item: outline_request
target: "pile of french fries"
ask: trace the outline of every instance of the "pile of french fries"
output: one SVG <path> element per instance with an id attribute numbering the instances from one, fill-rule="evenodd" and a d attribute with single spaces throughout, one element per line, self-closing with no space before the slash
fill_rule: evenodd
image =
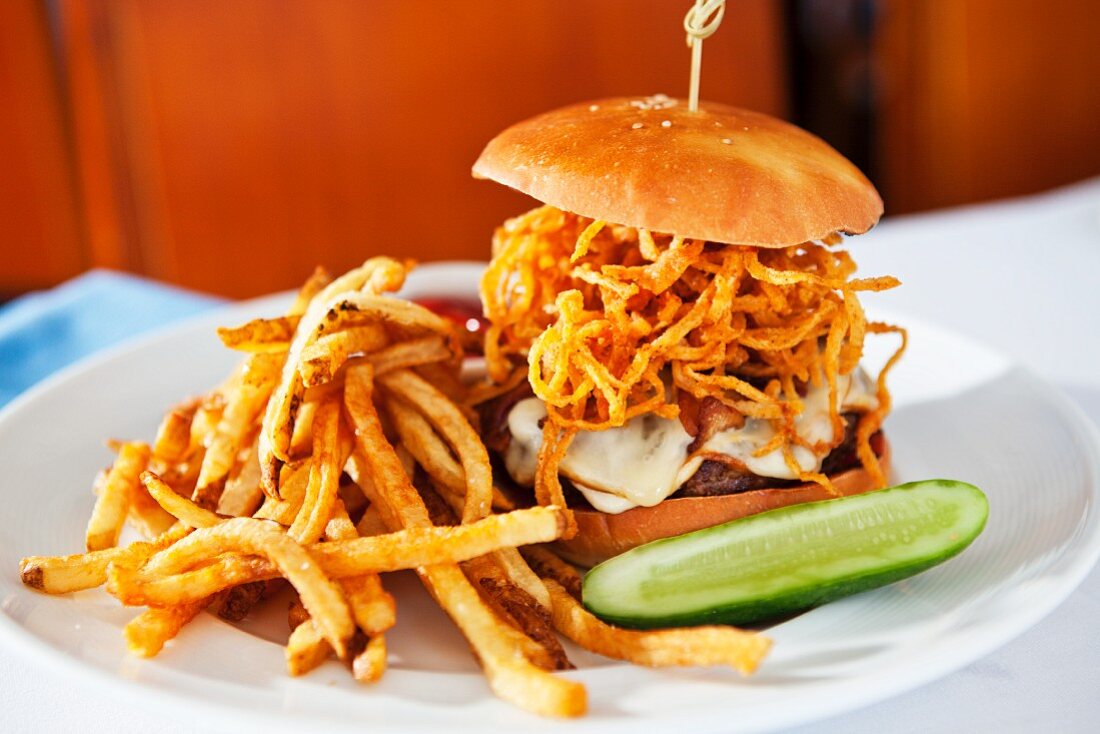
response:
<path id="1" fill-rule="evenodd" d="M 286 583 L 294 590 L 285 660 L 290 675 L 303 675 L 334 656 L 345 663 L 359 682 L 378 681 L 387 664 L 385 635 L 396 623 L 396 602 L 383 586 L 381 573 L 414 568 L 429 593 L 462 631 L 496 695 L 535 714 L 576 717 L 586 711 L 587 694 L 583 684 L 551 673 L 571 667 L 558 634 L 596 653 L 649 666 L 726 665 L 747 674 L 755 669 L 771 644 L 760 635 L 724 626 L 635 632 L 603 624 L 580 605 L 580 574 L 542 545 L 562 536 L 569 509 L 555 506 L 518 507 L 493 484 L 491 463 L 464 398 L 461 346 L 453 323 L 416 304 L 390 295 L 401 287 L 411 265 L 380 256 L 336 279 L 315 272 L 284 316 L 218 330 L 225 346 L 247 354 L 231 378 L 208 395 L 175 406 L 164 417 L 153 443 L 113 442 L 118 458 L 95 480 L 96 501 L 86 532 L 86 552 L 67 556 L 25 558 L 20 565 L 23 583 L 50 595 L 103 586 L 124 605 L 146 608 L 124 627 L 125 645 L 138 656 L 154 656 L 205 608 L 237 621 Z M 119 536 L 127 520 L 145 539 L 120 547 Z"/>

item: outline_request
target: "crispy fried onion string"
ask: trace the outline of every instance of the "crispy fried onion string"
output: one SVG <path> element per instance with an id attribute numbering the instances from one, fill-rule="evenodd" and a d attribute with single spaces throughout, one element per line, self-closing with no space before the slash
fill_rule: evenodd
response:
<path id="1" fill-rule="evenodd" d="M 807 385 L 827 385 L 835 445 L 844 437 L 837 378 L 856 369 L 866 333 L 898 333 L 902 343 L 877 379 L 878 407 L 863 414 L 857 429 L 857 455 L 880 487 L 886 482 L 869 442 L 891 406 L 885 378 L 905 347 L 905 331 L 896 326 L 867 322 L 857 296 L 858 292 L 887 290 L 900 284 L 894 277 L 852 279 L 857 266 L 847 252 L 836 248 L 840 236 L 783 248 L 757 248 L 704 242 L 595 221 L 545 205 L 509 221 L 495 233 L 492 261 L 480 285 L 488 321 L 485 350 L 490 379 L 497 384 L 515 382 L 517 371 L 526 371 L 535 394 L 546 403 L 551 422 L 563 432 L 564 444 L 575 430 L 598 430 L 619 426 L 637 415 L 655 413 L 671 418 L 678 414 L 676 395 L 682 390 L 698 399 L 713 397 L 747 417 L 771 421 L 777 436 L 758 453 L 780 450 L 802 479 L 828 485 L 825 475 L 800 471 L 791 450 L 800 445 L 823 456 L 832 446 L 811 445 L 797 432 L 795 420 L 803 408 L 798 392 Z M 564 452 L 561 442 L 547 442 L 547 451 Z"/>

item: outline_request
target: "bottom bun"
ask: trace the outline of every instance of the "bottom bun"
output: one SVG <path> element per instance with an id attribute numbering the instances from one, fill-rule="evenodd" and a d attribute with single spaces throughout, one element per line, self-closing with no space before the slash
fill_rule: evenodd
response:
<path id="1" fill-rule="evenodd" d="M 829 499 L 835 496 L 819 484 L 807 483 L 790 487 L 755 490 L 726 495 L 667 499 L 652 507 L 637 507 L 618 514 L 610 514 L 591 509 L 573 510 L 579 532 L 571 539 L 553 543 L 554 550 L 565 559 L 580 566 L 589 567 L 638 546 L 658 539 L 679 535 L 758 513 L 792 505 Z M 845 496 L 863 493 L 876 488 L 870 475 L 864 468 L 854 468 L 829 477 L 840 496 Z M 884 474 L 888 476 L 890 471 L 890 446 L 883 438 L 878 458 Z"/>

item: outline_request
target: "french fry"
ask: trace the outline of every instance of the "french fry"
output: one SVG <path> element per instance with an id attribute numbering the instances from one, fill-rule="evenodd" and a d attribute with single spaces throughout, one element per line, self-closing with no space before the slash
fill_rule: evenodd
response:
<path id="1" fill-rule="evenodd" d="M 318 400 L 305 400 L 304 392 L 296 416 L 296 421 L 292 434 L 289 452 L 291 463 L 307 458 L 313 444 L 313 422 L 318 405 Z M 261 465 L 261 478 L 263 469 Z"/>
<path id="2" fill-rule="evenodd" d="M 333 651 L 332 647 L 314 624 L 311 619 L 307 619 L 292 631 L 285 650 L 285 656 L 288 673 L 293 676 L 298 676 L 306 674 L 322 664 Z"/>
<path id="3" fill-rule="evenodd" d="M 309 614 L 302 603 L 298 595 L 294 593 L 293 597 L 288 607 L 288 625 L 291 632 L 300 624 L 310 619 Z"/>
<path id="4" fill-rule="evenodd" d="M 396 622 L 396 605 L 392 596 L 384 590 L 380 576 L 375 573 L 371 573 L 339 579 L 357 624 L 365 633 L 372 636 L 379 635 L 392 628 Z"/>
<path id="5" fill-rule="evenodd" d="M 484 670 L 491 689 L 499 696 L 529 711 L 548 716 L 580 716 L 587 709 L 587 692 L 582 684 L 553 676 L 533 665 L 519 652 L 516 642 L 517 631 L 492 612 L 456 564 L 438 564 L 417 569 L 422 582 L 467 638 Z M 372 503 L 379 503 L 382 516 L 391 527 L 425 527 L 432 524 L 426 507 L 409 481 L 393 448 L 386 440 L 372 401 L 372 374 L 369 365 L 347 370 L 345 389 L 345 406 L 354 426 L 361 468 L 369 472 L 371 481 L 359 483 L 364 491 L 373 492 Z"/>
<path id="6" fill-rule="evenodd" d="M 505 547 L 493 552 L 491 556 L 494 562 L 503 572 L 508 581 L 524 591 L 534 599 L 543 609 L 549 610 L 550 598 L 541 580 L 527 564 L 516 547 Z"/>
<path id="7" fill-rule="evenodd" d="M 176 523 L 176 518 L 162 508 L 148 492 L 144 486 L 140 483 L 132 488 L 131 501 L 128 511 L 127 520 L 145 539 L 153 539 L 165 532 Z"/>
<path id="8" fill-rule="evenodd" d="M 180 570 L 195 560 L 233 551 L 265 557 L 295 588 L 325 637 L 342 658 L 346 652 L 346 644 L 354 629 L 350 613 L 338 588 L 327 578 L 304 548 L 282 532 L 275 524 L 248 518 L 235 518 L 191 534 L 188 538 L 198 538 L 189 542 L 186 538 L 148 560 L 144 573 L 165 574 Z M 108 570 L 108 590 L 113 592 L 127 587 L 127 570 L 113 563 Z M 194 596 L 180 595 L 171 604 L 194 600 Z M 250 580 L 262 580 L 237 577 L 234 584 Z"/>
<path id="9" fill-rule="evenodd" d="M 153 472 L 145 471 L 140 476 L 141 483 L 152 498 L 159 504 L 162 509 L 186 525 L 193 528 L 204 528 L 211 527 L 220 523 L 226 519 L 209 510 L 202 508 L 193 501 L 179 495 Z"/>
<path id="10" fill-rule="evenodd" d="M 546 585 L 553 601 L 553 623 L 557 630 L 582 647 L 602 655 L 652 667 L 727 665 L 746 675 L 754 671 L 770 649 L 771 641 L 762 635 L 728 626 L 708 626 L 639 631 L 619 628 L 604 623 L 590 613 L 556 581 L 548 578 Z"/>
<path id="11" fill-rule="evenodd" d="M 268 581 L 258 581 L 256 582 L 244 583 L 227 590 L 222 600 L 217 605 L 218 616 L 229 621 L 241 621 L 246 618 L 253 608 L 260 602 L 267 592 Z"/>
<path id="12" fill-rule="evenodd" d="M 384 635 L 377 635 L 369 639 L 362 652 L 353 658 L 352 667 L 353 676 L 358 682 L 371 683 L 380 680 L 386 668 L 387 656 L 387 648 Z"/>
<path id="13" fill-rule="evenodd" d="M 365 510 L 356 526 L 356 529 L 359 535 L 366 537 L 385 534 L 388 530 L 376 506 L 372 503 Z"/>
<path id="14" fill-rule="evenodd" d="M 133 491 L 138 482 L 138 476 L 148 463 L 151 453 L 149 446 L 138 442 L 131 442 L 123 445 L 115 462 L 111 469 L 97 498 L 86 532 L 86 546 L 89 551 L 100 550 L 116 546 L 120 532 L 125 522 Z"/>
<path id="15" fill-rule="evenodd" d="M 193 417 L 190 429 L 188 456 L 198 458 L 201 463 L 201 456 L 196 457 L 196 454 L 205 453 L 207 442 L 210 436 L 215 432 L 225 406 L 225 393 L 233 390 L 241 378 L 242 369 L 237 369 L 226 382 L 215 391 L 203 397 L 201 402 Z"/>
<path id="16" fill-rule="evenodd" d="M 350 450 L 350 437 L 341 438 L 347 432 L 340 418 L 341 406 L 338 398 L 333 397 L 324 400 L 320 403 L 314 419 L 314 446 L 306 489 L 302 505 L 288 531 L 289 535 L 302 544 L 312 544 L 320 538 L 335 506 L 342 467 Z"/>
<path id="17" fill-rule="evenodd" d="M 235 389 L 226 396 L 225 405 L 219 420 L 208 441 L 192 497 L 195 502 L 208 510 L 216 507 L 239 452 L 255 421 L 262 412 L 278 378 L 283 359 L 279 354 L 258 354 L 248 357 L 242 370 L 241 378 Z"/>
<path id="18" fill-rule="evenodd" d="M 490 688 L 500 697 L 526 710 L 545 716 L 572 717 L 583 715 L 587 708 L 587 692 L 582 684 L 553 676 L 533 665 L 517 652 L 515 638 L 516 631 L 493 614 L 460 570 L 451 564 L 418 570 L 429 590 L 467 638 L 484 668 Z"/>
<path id="19" fill-rule="evenodd" d="M 123 634 L 128 650 L 132 653 L 141 657 L 153 657 L 161 651 L 167 641 L 173 639 L 179 631 L 210 603 L 210 599 L 203 599 L 198 601 L 173 607 L 159 608 L 150 608 L 133 619 L 125 626 Z"/>
<path id="20" fill-rule="evenodd" d="M 539 604 L 532 597 L 510 581 L 491 556 L 481 556 L 462 563 L 460 567 L 468 580 L 480 593 L 482 598 L 494 613 L 504 622 L 501 632 L 525 659 L 542 670 L 550 671 L 570 668 L 569 660 L 548 625 L 549 611 L 541 609 Z M 531 614 L 519 607 L 530 602 Z M 545 618 L 541 623 L 533 619 L 536 614 Z"/>
<path id="21" fill-rule="evenodd" d="M 300 288 L 292 305 L 288 310 L 288 314 L 299 316 L 303 314 L 313 299 L 327 287 L 333 280 L 327 269 L 321 266 L 317 266 Z"/>
<path id="22" fill-rule="evenodd" d="M 538 545 L 529 545 L 520 549 L 521 554 L 535 573 L 542 579 L 554 579 L 576 599 L 581 599 L 582 593 L 582 578 L 576 568 L 545 547 Z"/>
<path id="23" fill-rule="evenodd" d="M 319 543 L 308 547 L 309 569 L 316 568 L 328 578 L 338 579 L 468 560 L 500 548 L 552 540 L 560 535 L 563 521 L 557 508 L 534 507 L 503 515 L 494 515 L 469 525 L 449 527 L 424 526 L 412 527 L 385 535 Z M 192 601 L 237 584 L 269 579 L 286 574 L 281 561 L 251 557 L 261 553 L 254 542 L 247 544 L 240 541 L 240 523 L 249 522 L 264 525 L 263 521 L 235 518 L 195 532 L 153 556 L 139 569 L 116 562 L 114 571 L 108 570 L 108 590 L 127 605 L 166 606 Z M 370 629 L 385 628 L 386 623 L 364 621 Z M 201 567 L 188 570 L 205 561 Z"/>
<path id="24" fill-rule="evenodd" d="M 462 401 L 466 388 L 454 364 L 446 364 L 438 362 L 432 362 L 419 365 L 411 370 L 445 395 L 465 417 L 467 421 L 473 425 L 477 423 L 476 412 L 468 408 Z"/>
<path id="25" fill-rule="evenodd" d="M 550 604 L 549 595 L 542 582 L 526 564 L 515 548 L 502 548 L 492 553 L 471 559 L 460 564 L 470 582 L 482 591 L 482 595 L 497 614 L 509 622 L 520 634 L 515 635 L 515 643 L 529 661 L 544 670 L 568 669 L 572 666 L 553 632 L 550 622 Z M 457 521 L 455 513 L 461 511 L 462 501 L 446 498 L 426 487 L 420 487 L 420 494 L 435 525 L 454 525 Z"/>
<path id="26" fill-rule="evenodd" d="M 151 575 L 140 570 L 114 561 L 107 568 L 106 590 L 126 606 L 170 607 L 196 601 L 236 586 L 276 578 L 280 573 L 276 565 L 263 558 L 250 555 L 227 554 L 193 570 L 169 574 Z"/>
<path id="27" fill-rule="evenodd" d="M 192 498 L 203 507 L 210 509 L 216 508 L 239 451 L 257 418 L 263 414 L 272 392 L 279 381 L 285 358 L 282 349 L 274 354 L 253 354 L 245 362 L 240 373 L 240 381 L 228 393 L 225 409 L 217 425 L 204 456 Z M 319 268 L 304 284 L 286 315 L 281 327 L 288 341 L 292 336 L 302 315 L 320 288 L 329 281 L 328 274 Z"/>
<path id="28" fill-rule="evenodd" d="M 21 580 L 25 585 L 48 594 L 63 594 L 99 586 L 106 582 L 106 570 L 109 563 L 131 547 L 115 548 L 67 556 L 32 556 L 21 559 L 20 570 Z"/>
<path id="29" fill-rule="evenodd" d="M 411 482 L 405 468 L 396 452 L 386 439 L 379 416 L 373 402 L 373 368 L 368 364 L 358 364 L 347 367 L 344 400 L 347 417 L 355 433 L 357 450 L 352 453 L 347 469 L 353 473 L 353 478 L 369 497 L 390 529 L 431 527 L 432 522 L 426 506 Z"/>
<path id="30" fill-rule="evenodd" d="M 771 643 L 761 636 L 720 626 L 636 632 L 607 625 L 588 613 L 579 602 L 581 576 L 542 545 L 567 536 L 574 526 L 560 489 L 548 480 L 571 437 L 572 425 L 545 437 L 536 485 L 537 506 L 522 509 L 493 482 L 488 453 L 475 430 L 469 390 L 460 379 L 461 344 L 454 323 L 412 302 L 384 295 L 401 287 L 410 263 L 375 257 L 335 281 L 319 269 L 305 284 L 285 316 L 218 330 L 227 345 L 248 353 L 240 367 L 213 392 L 173 407 L 162 419 L 154 446 L 115 440 L 116 462 L 97 482 L 97 501 L 85 540 L 90 552 L 68 556 L 24 558 L 19 568 L 24 584 L 49 594 L 65 593 L 101 585 L 125 605 L 149 607 L 126 625 L 123 638 L 132 654 L 150 658 L 205 608 L 231 620 L 243 620 L 261 599 L 289 583 L 295 600 L 290 606 L 286 664 L 291 675 L 302 675 L 336 654 L 360 682 L 377 682 L 387 668 L 387 633 L 396 623 L 396 603 L 383 586 L 380 573 L 414 568 L 425 588 L 461 630 L 496 696 L 545 716 L 579 716 L 588 706 L 584 685 L 549 673 L 571 667 L 556 631 L 595 652 L 647 665 L 728 665 L 746 674 L 756 668 Z M 116 548 L 120 525 L 127 518 L 152 539 Z M 489 363 L 504 354 L 498 343 Z M 508 379 L 526 376 L 519 368 Z"/>
<path id="31" fill-rule="evenodd" d="M 399 370 L 379 377 L 379 381 L 390 394 L 409 403 L 421 412 L 450 445 L 458 456 L 466 477 L 465 505 L 462 516 L 463 522 L 470 522 L 490 513 L 492 498 L 492 482 L 491 467 L 486 449 L 479 436 L 455 405 L 424 379 L 409 370 Z"/>
<path id="32" fill-rule="evenodd" d="M 388 340 L 386 332 L 382 325 L 377 323 L 369 323 L 364 325 L 355 327 L 320 337 L 302 350 L 300 371 L 303 384 L 307 388 L 316 386 L 331 381 L 352 354 L 372 352 L 384 346 Z"/>
<path id="33" fill-rule="evenodd" d="M 161 534 L 175 523 L 175 518 L 163 511 L 141 486 L 136 486 L 132 494 L 130 505 L 127 512 L 127 522 L 139 532 L 145 539 L 151 539 Z M 99 471 L 93 484 L 93 491 L 97 496 L 102 492 L 107 480 L 109 469 Z M 114 450 L 118 452 L 125 442 L 119 440 Z"/>
<path id="34" fill-rule="evenodd" d="M 252 516 L 260 506 L 264 498 L 260 484 L 260 473 L 255 440 L 237 465 L 235 473 L 231 473 L 218 502 L 217 511 L 221 515 L 233 517 L 245 517 Z"/>
<path id="35" fill-rule="evenodd" d="M 259 444 L 259 457 L 264 493 L 278 499 L 278 471 L 280 463 L 290 461 L 289 451 L 294 428 L 304 389 L 299 370 L 302 352 L 317 336 L 319 328 L 323 325 L 331 332 L 340 325 L 342 309 L 338 306 L 348 294 L 364 288 L 373 293 L 397 290 L 404 283 L 405 269 L 402 264 L 389 258 L 373 258 L 330 283 L 313 298 L 303 314 L 294 337 L 290 345 L 280 379 L 265 410 Z"/>
<path id="36" fill-rule="evenodd" d="M 564 521 L 559 508 L 532 507 L 505 514 L 492 515 L 468 525 L 443 527 L 429 526 L 410 527 L 384 535 L 315 544 L 308 549 L 327 574 L 337 578 L 372 572 L 386 572 L 439 563 L 457 562 L 489 553 L 500 548 L 552 541 L 560 536 Z"/>
<path id="37" fill-rule="evenodd" d="M 447 445 L 439 436 L 425 417 L 410 405 L 398 399 L 385 400 L 385 407 L 402 446 L 407 450 L 433 481 L 437 485 L 441 485 L 443 490 L 464 499 L 466 489 L 466 480 L 465 473 Z"/>
<path id="38" fill-rule="evenodd" d="M 364 633 L 376 639 L 396 623 L 396 611 L 394 599 L 383 589 L 380 577 L 375 573 L 341 579 L 339 583 L 357 624 Z M 323 660 L 332 649 L 314 628 L 311 634 L 304 630 L 299 634 L 297 628 L 287 647 L 287 664 L 292 675 L 299 675 L 318 660 Z M 337 502 L 331 517 L 325 529 L 325 540 L 349 540 L 359 536 L 341 503 Z M 364 658 L 365 650 L 354 655 L 352 667 L 357 679 L 376 680 L 373 676 L 381 674 L 376 651 Z M 312 622 L 307 620 L 305 624 L 313 627 Z M 312 650 L 306 649 L 311 645 L 318 649 Z M 384 641 L 382 652 L 384 658 Z M 381 663 L 384 670 L 384 659 Z"/>
<path id="39" fill-rule="evenodd" d="M 286 352 L 298 324 L 298 318 L 284 316 L 272 318 L 257 318 L 235 327 L 218 327 L 217 333 L 224 346 L 230 349 L 250 353 L 273 353 Z"/>
<path id="40" fill-rule="evenodd" d="M 254 353 L 279 353 L 287 350 L 298 324 L 299 318 L 295 316 L 282 316 L 284 317 L 255 319 L 237 327 L 218 327 L 217 333 L 222 342 L 227 348 L 239 351 Z"/>
<path id="41" fill-rule="evenodd" d="M 312 299 L 331 282 L 331 277 L 324 268 L 318 267 L 300 288 L 295 300 L 285 316 L 266 319 L 256 319 L 237 327 L 221 327 L 217 329 L 218 336 L 226 347 L 234 350 L 255 353 L 286 352 L 296 330 L 301 316 Z"/>
<path id="42" fill-rule="evenodd" d="M 331 276 L 325 268 L 318 266 L 299 290 L 294 302 L 288 310 L 287 315 L 294 320 L 297 326 L 313 301 L 318 296 L 333 282 Z M 261 485 L 261 492 L 263 488 L 263 469 L 260 465 L 260 448 L 258 439 L 255 451 L 257 463 L 257 468 L 260 473 Z M 282 373 L 281 372 L 277 383 L 282 381 Z M 282 364 L 285 371 L 285 357 Z M 307 421 L 307 426 L 312 420 Z M 262 425 L 260 431 L 262 435 Z"/>
<path id="43" fill-rule="evenodd" d="M 537 650 L 533 652 L 525 651 L 525 655 L 534 664 L 545 670 L 565 670 L 574 668 L 554 632 L 550 611 L 522 588 L 511 582 L 501 572 L 492 573 L 494 564 L 486 563 L 481 569 L 473 570 L 473 578 L 491 602 L 492 607 L 535 643 Z M 471 570 L 467 568 L 467 576 L 471 578 Z M 484 575 L 487 569 L 491 575 Z"/>
<path id="44" fill-rule="evenodd" d="M 516 586 L 541 606 L 549 619 L 550 597 L 541 580 L 528 565 L 515 547 L 503 547 L 482 558 L 475 558 L 462 565 L 473 583 L 488 579 L 495 587 Z M 440 489 L 436 486 L 431 488 L 421 487 L 421 496 L 428 508 L 432 522 L 437 525 L 457 525 L 456 513 L 462 511 L 462 500 L 431 489 Z M 559 651 L 552 648 L 548 651 L 553 655 L 557 655 Z"/>
<path id="45" fill-rule="evenodd" d="M 21 581 L 28 586 L 48 594 L 64 594 L 100 586 L 106 582 L 108 564 L 118 561 L 128 564 L 138 563 L 176 542 L 190 532 L 191 528 L 178 523 L 151 542 L 136 542 L 124 547 L 114 547 L 102 550 L 64 556 L 33 556 L 22 559 L 20 566 Z"/>
<path id="46" fill-rule="evenodd" d="M 323 536 L 325 541 L 344 540 L 360 537 L 355 525 L 351 520 L 345 507 L 341 500 L 336 500 L 331 514 L 325 526 Z"/>
<path id="47" fill-rule="evenodd" d="M 381 322 L 391 329 L 408 336 L 416 336 L 428 333 L 453 337 L 455 327 L 452 322 L 413 302 L 380 294 L 382 290 L 365 290 L 349 293 L 334 300 L 330 307 L 331 321 L 335 323 L 329 330 L 365 323 Z"/>
<path id="48" fill-rule="evenodd" d="M 393 344 L 368 355 L 366 359 L 373 365 L 376 375 L 400 369 L 414 367 L 436 362 L 452 360 L 456 355 L 442 336 L 427 336 Z"/>
<path id="49" fill-rule="evenodd" d="M 393 627 L 396 621 L 396 607 L 394 599 L 383 587 L 378 573 L 342 578 L 340 583 L 357 624 L 362 631 L 372 637 L 380 634 Z M 326 527 L 325 536 L 327 541 L 342 541 L 356 539 L 359 535 L 342 505 L 338 503 Z"/>
<path id="50" fill-rule="evenodd" d="M 289 528 L 299 513 L 305 498 L 306 489 L 310 475 L 310 465 L 307 461 L 294 465 L 287 465 L 283 467 L 284 477 L 281 481 L 280 485 L 283 497 L 279 499 L 268 497 L 264 500 L 263 505 L 254 514 L 254 518 L 274 521 Z"/>
<path id="51" fill-rule="evenodd" d="M 153 459 L 166 465 L 178 463 L 183 460 L 190 446 L 191 423 L 201 402 L 201 398 L 193 398 L 170 409 L 163 419 L 158 429 L 152 450 Z"/>

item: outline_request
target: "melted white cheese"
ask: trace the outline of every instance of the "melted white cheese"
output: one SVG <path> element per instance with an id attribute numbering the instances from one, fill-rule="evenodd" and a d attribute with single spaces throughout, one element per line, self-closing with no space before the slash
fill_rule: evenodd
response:
<path id="1" fill-rule="evenodd" d="M 607 430 L 579 432 L 572 441 L 559 467 L 560 473 L 574 481 L 582 492 L 595 491 L 628 499 L 633 505 L 655 506 L 691 475 L 680 477 L 693 438 L 683 428 L 679 420 L 662 418 L 649 414 L 632 419 L 621 427 Z M 507 418 L 512 437 L 504 458 L 508 472 L 519 484 L 533 484 L 542 433 L 539 424 L 547 415 L 544 404 L 538 398 L 528 398 L 516 404 Z"/>
<path id="2" fill-rule="evenodd" d="M 518 401 L 506 417 L 511 438 L 504 456 L 506 471 L 520 485 L 533 486 L 537 467 L 537 456 L 542 444 L 542 429 L 540 424 L 548 415 L 544 402 L 534 397 Z"/>
<path id="3" fill-rule="evenodd" d="M 740 462 L 753 474 L 781 479 L 795 479 L 799 476 L 788 466 L 781 450 L 775 450 L 758 457 L 755 453 L 776 436 L 776 432 L 772 423 L 766 420 L 749 418 L 741 428 L 722 431 L 712 436 L 702 447 L 702 452 L 726 454 Z M 834 439 L 833 426 L 829 416 L 827 387 L 810 388 L 803 400 L 803 411 L 795 420 L 795 431 L 810 444 L 823 442 L 830 445 Z M 817 471 L 824 458 L 801 446 L 794 446 L 791 453 L 802 472 Z M 843 396 L 848 392 L 849 380 L 843 376 L 838 379 L 838 393 Z"/>
<path id="4" fill-rule="evenodd" d="M 638 506 L 635 502 L 617 495 L 593 489 L 574 482 L 574 486 L 581 492 L 586 499 L 596 510 L 609 514 L 618 514 Z"/>
<path id="5" fill-rule="evenodd" d="M 700 467 L 703 457 L 687 453 L 693 438 L 683 428 L 679 420 L 647 415 L 635 418 L 618 428 L 577 433 L 559 467 L 595 509 L 615 515 L 637 506 L 653 506 L 675 492 Z M 754 474 L 782 479 L 797 479 L 779 449 L 760 456 L 753 455 L 776 435 L 770 421 L 748 418 L 743 427 L 719 432 L 710 438 L 699 453 L 723 453 L 737 460 Z M 507 471 L 517 483 L 529 486 L 534 483 L 538 452 L 542 442 L 541 422 L 548 416 L 543 402 L 533 397 L 517 402 L 507 417 L 511 440 L 504 457 Z M 835 439 L 828 409 L 828 387 L 811 387 L 803 399 L 803 412 L 796 420 L 796 430 L 807 442 L 829 444 Z M 869 410 L 877 406 L 873 385 L 862 368 L 837 380 L 842 410 Z M 803 447 L 793 447 L 794 458 L 804 472 L 818 471 L 824 458 Z"/>

